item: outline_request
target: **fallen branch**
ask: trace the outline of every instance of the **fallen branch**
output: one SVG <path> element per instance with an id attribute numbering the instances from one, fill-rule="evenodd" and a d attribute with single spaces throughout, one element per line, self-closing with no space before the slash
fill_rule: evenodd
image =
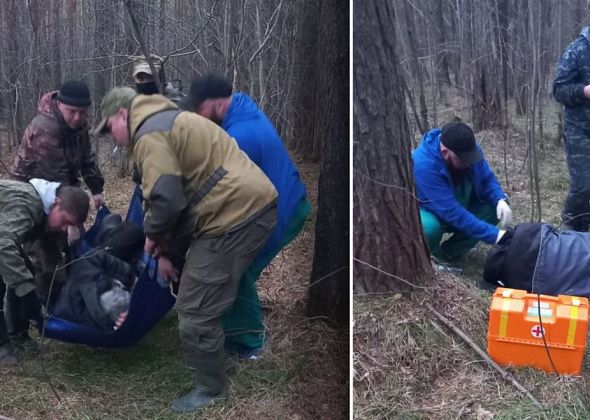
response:
<path id="1" fill-rule="evenodd" d="M 504 379 L 509 382 L 532 401 L 538 408 L 544 410 L 544 408 L 540 402 L 522 385 L 514 379 L 512 375 L 501 367 L 495 362 L 476 344 L 462 331 L 457 327 L 448 319 L 432 307 L 430 304 L 426 303 L 426 307 L 432 312 L 435 317 L 454 332 L 461 338 L 474 350 L 492 367 L 498 372 L 499 372 Z"/>

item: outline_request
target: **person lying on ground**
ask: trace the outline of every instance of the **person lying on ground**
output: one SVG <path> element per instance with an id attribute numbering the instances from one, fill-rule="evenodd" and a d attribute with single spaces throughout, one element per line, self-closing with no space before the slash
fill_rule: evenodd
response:
<path id="1" fill-rule="evenodd" d="M 35 291 L 34 274 L 25 254 L 24 245 L 53 232 L 66 232 L 69 226 L 78 226 L 86 220 L 89 209 L 89 197 L 82 189 L 40 179 L 32 179 L 28 182 L 0 180 L 0 275 L 2 279 L 0 283 L 0 355 L 0 365 L 7 365 L 16 363 L 13 345 L 33 341 L 28 333 L 29 320 L 42 323 L 41 305 Z M 57 253 L 59 248 L 55 246 L 41 250 L 42 253 Z M 21 329 L 23 321 L 26 321 L 26 329 Z M 60 257 L 54 257 L 53 261 L 58 261 Z"/>
<path id="2" fill-rule="evenodd" d="M 503 227 L 512 222 L 512 212 L 507 202 L 507 198 L 488 163 L 484 158 L 481 148 L 477 145 L 473 131 L 469 126 L 461 122 L 451 122 L 439 129 L 432 129 L 424 135 L 419 146 L 412 154 L 417 195 L 420 202 L 420 217 L 424 233 L 432 255 L 441 260 L 448 261 L 459 258 L 481 241 L 491 244 L 497 243 L 505 232 L 496 227 L 499 221 Z M 440 243 L 444 233 L 452 233 L 451 237 Z"/>
<path id="3" fill-rule="evenodd" d="M 524 223 L 516 225 L 513 229 L 507 229 L 506 233 L 498 243 L 489 250 L 484 267 L 483 279 L 492 286 L 520 289 L 530 292 L 551 295 L 561 294 L 590 297 L 590 233 L 586 232 L 568 231 L 561 232 L 549 224 L 535 223 Z"/>

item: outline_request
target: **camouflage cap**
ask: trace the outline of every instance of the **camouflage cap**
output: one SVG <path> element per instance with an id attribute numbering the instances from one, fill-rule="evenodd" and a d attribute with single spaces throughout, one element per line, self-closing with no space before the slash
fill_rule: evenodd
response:
<path id="1" fill-rule="evenodd" d="M 138 73 L 146 73 L 152 75 L 151 69 L 144 55 L 140 56 L 136 56 L 132 57 L 133 59 L 133 70 L 132 74 L 134 78 Z M 151 56 L 155 69 L 159 72 L 161 68 L 162 62 L 162 58 L 156 55 L 151 54 Z"/>
<path id="2" fill-rule="evenodd" d="M 101 113 L 102 119 L 93 131 L 95 135 L 106 132 L 107 125 L 107 121 L 110 116 L 115 115 L 120 108 L 127 108 L 130 106 L 133 99 L 138 94 L 135 90 L 129 87 L 114 87 L 103 97 L 101 104 Z"/>

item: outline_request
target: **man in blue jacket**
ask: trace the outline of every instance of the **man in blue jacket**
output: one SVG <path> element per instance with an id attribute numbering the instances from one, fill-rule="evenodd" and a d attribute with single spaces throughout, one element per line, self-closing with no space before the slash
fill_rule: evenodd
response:
<path id="1" fill-rule="evenodd" d="M 187 97 L 180 103 L 180 107 L 199 114 L 215 122 L 235 138 L 240 148 L 265 174 L 274 185 L 278 193 L 278 222 L 276 228 L 265 246 L 246 271 L 242 277 L 234 307 L 222 318 L 226 335 L 226 348 L 231 352 L 236 352 L 241 358 L 256 359 L 264 343 L 265 335 L 261 308 L 256 287 L 256 282 L 262 271 L 283 248 L 296 237 L 302 228 L 311 208 L 306 196 L 306 190 L 297 170 L 272 122 L 248 95 L 238 92 L 232 94 L 232 86 L 225 78 L 210 74 L 199 77 L 193 81 Z"/>
<path id="2" fill-rule="evenodd" d="M 474 133 L 470 127 L 460 122 L 452 122 L 439 129 L 434 129 L 424 134 L 419 147 L 412 153 L 417 194 L 420 201 L 420 215 L 424 233 L 426 237 L 432 254 L 442 260 L 452 260 L 461 256 L 481 241 L 491 244 L 498 243 L 505 231 L 496 227 L 498 221 L 504 226 L 512 222 L 512 212 L 506 200 L 507 198 L 489 165 L 483 158 L 482 150 L 476 143 Z M 443 233 L 452 233 L 451 237 L 441 244 Z"/>
<path id="3" fill-rule="evenodd" d="M 563 226 L 567 229 L 588 232 L 590 225 L 590 173 L 588 162 L 590 155 L 590 27 L 585 27 L 578 38 L 569 45 L 564 52 L 557 66 L 556 77 L 553 84 L 553 94 L 556 100 L 564 105 L 563 126 L 563 133 L 567 165 L 570 176 L 570 189 L 562 213 Z"/>

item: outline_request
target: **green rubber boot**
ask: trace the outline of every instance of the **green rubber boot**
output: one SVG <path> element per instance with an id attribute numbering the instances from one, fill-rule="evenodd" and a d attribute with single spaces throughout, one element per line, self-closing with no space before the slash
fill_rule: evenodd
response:
<path id="1" fill-rule="evenodd" d="M 187 413 L 208 406 L 225 399 L 225 389 L 226 385 L 225 368 L 225 353 L 223 348 L 220 353 L 204 356 L 191 355 L 188 361 L 190 366 L 196 370 L 195 389 L 188 394 L 175 400 L 171 404 L 170 408 L 173 412 L 180 413 Z"/>

